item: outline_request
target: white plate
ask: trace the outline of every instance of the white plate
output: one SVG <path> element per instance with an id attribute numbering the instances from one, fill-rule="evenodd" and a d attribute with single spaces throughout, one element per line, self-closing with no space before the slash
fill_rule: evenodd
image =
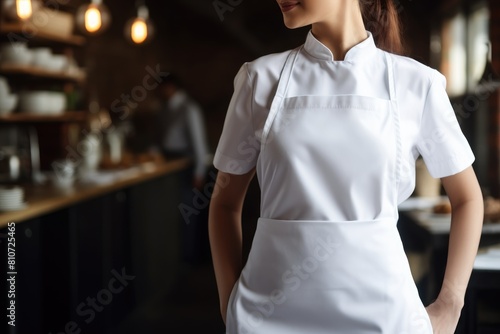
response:
<path id="1" fill-rule="evenodd" d="M 437 197 L 411 197 L 399 204 L 398 208 L 400 211 L 417 210 L 427 210 L 432 209 L 433 206 L 442 202 L 448 199 L 444 196 Z"/>
<path id="2" fill-rule="evenodd" d="M 13 196 L 20 196 L 24 193 L 20 191 L 0 191 L 0 197 Z"/>
<path id="3" fill-rule="evenodd" d="M 450 219 L 451 217 L 451 213 L 436 213 L 432 212 L 429 214 L 429 218 L 438 219 Z"/>
<path id="4" fill-rule="evenodd" d="M 445 214 L 429 213 L 427 217 L 430 221 L 437 222 L 451 222 L 451 214 Z"/>
<path id="5" fill-rule="evenodd" d="M 13 197 L 21 197 L 23 196 L 23 192 L 8 192 L 10 193 L 4 192 L 0 192 L 0 198 Z"/>
<path id="6" fill-rule="evenodd" d="M 22 197 L 17 197 L 18 196 L 14 197 L 0 197 L 0 201 L 22 201 Z"/>
<path id="7" fill-rule="evenodd" d="M 17 200 L 15 201 L 0 201 L 0 206 L 14 206 L 22 204 L 24 202 L 21 200 Z"/>
<path id="8" fill-rule="evenodd" d="M 0 199 L 9 199 L 11 198 L 18 199 L 23 197 L 23 194 L 0 194 Z"/>
<path id="9" fill-rule="evenodd" d="M 14 201 L 0 201 L 0 207 L 10 206 L 14 206 L 19 205 L 24 201 L 21 200 L 18 200 Z"/>
<path id="10" fill-rule="evenodd" d="M 17 211 L 25 209 L 27 206 L 27 202 L 23 202 L 25 203 L 20 203 L 19 205 L 13 206 L 0 206 L 0 211 L 5 211 L 3 212 L 10 211 Z"/>
<path id="11" fill-rule="evenodd" d="M 22 194 L 18 196 L 17 195 L 15 196 L 0 196 L 0 201 L 6 201 L 19 200 L 23 198 L 23 195 Z"/>
<path id="12" fill-rule="evenodd" d="M 0 201 L 22 201 L 22 196 L 6 196 L 4 197 L 0 197 Z"/>

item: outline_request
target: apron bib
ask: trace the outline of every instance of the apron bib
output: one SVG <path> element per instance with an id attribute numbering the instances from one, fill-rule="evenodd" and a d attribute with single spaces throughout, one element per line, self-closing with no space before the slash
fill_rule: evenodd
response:
<path id="1" fill-rule="evenodd" d="M 272 218 L 259 218 L 249 258 L 230 295 L 226 321 L 228 334 L 349 334 L 381 333 L 398 334 L 431 334 L 432 330 L 429 319 L 415 287 L 397 228 L 397 194 L 401 161 L 401 141 L 399 133 L 399 121 L 391 57 L 386 54 L 388 72 L 387 79 L 389 100 L 354 95 L 310 96 L 286 97 L 287 89 L 300 48 L 291 51 L 282 71 L 275 96 L 261 136 L 261 150 L 257 163 L 257 173 L 261 187 L 263 205 L 269 205 L 275 214 Z"/>

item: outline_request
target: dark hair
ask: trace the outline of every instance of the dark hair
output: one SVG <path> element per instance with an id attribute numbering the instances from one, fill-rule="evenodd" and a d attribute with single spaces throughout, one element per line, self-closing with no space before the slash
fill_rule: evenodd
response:
<path id="1" fill-rule="evenodd" d="M 372 33 L 376 44 L 380 48 L 387 51 L 398 54 L 402 54 L 404 51 L 401 34 L 400 22 L 397 9 L 393 1 L 394 0 L 359 0 L 360 7 L 363 19 L 366 29 Z"/>

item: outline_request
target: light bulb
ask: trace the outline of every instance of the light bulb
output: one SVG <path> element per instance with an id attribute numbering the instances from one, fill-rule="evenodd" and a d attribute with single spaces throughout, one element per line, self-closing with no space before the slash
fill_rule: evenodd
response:
<path id="1" fill-rule="evenodd" d="M 144 5 L 138 8 L 138 13 L 137 17 L 130 19 L 127 23 L 125 27 L 125 36 L 131 41 L 136 44 L 143 44 L 148 41 L 151 40 L 154 32 L 154 28 L 152 23 L 149 19 L 149 13 L 147 7 Z"/>
<path id="2" fill-rule="evenodd" d="M 83 32 L 89 34 L 96 34 L 101 32 L 105 30 L 109 25 L 111 19 L 108 10 L 101 0 L 92 0 L 90 4 L 82 5 L 78 10 L 76 16 L 76 22 L 79 29 Z"/>
<path id="3" fill-rule="evenodd" d="M 31 0 L 16 0 L 16 11 L 17 15 L 21 20 L 25 20 L 30 18 L 32 15 L 33 10 L 32 9 L 32 5 Z"/>
<path id="4" fill-rule="evenodd" d="M 148 30 L 146 22 L 142 19 L 140 18 L 136 18 L 132 24 L 131 29 L 131 38 L 134 43 L 139 44 L 143 43 L 147 38 L 148 34 Z"/>
<path id="5" fill-rule="evenodd" d="M 86 11 L 85 14 L 85 27 L 88 32 L 93 33 L 94 33 L 100 29 L 102 25 L 101 13 L 98 8 L 92 5 L 90 5 Z"/>

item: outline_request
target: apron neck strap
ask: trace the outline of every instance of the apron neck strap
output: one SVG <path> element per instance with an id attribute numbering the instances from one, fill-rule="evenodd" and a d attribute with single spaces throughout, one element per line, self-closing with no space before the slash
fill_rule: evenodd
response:
<path id="1" fill-rule="evenodd" d="M 262 132 L 261 137 L 261 151 L 265 148 L 266 141 L 273 122 L 276 116 L 282 105 L 282 103 L 286 95 L 292 74 L 295 63 L 302 48 L 302 46 L 292 50 L 288 55 L 279 77 L 277 90 L 274 98 L 272 102 L 271 107 Z"/>
<path id="2" fill-rule="evenodd" d="M 402 144 L 400 124 L 400 118 L 398 104 L 396 96 L 394 72 L 394 67 L 393 60 L 391 56 L 388 52 L 384 52 L 386 60 L 387 66 L 387 70 L 389 93 L 390 98 L 391 102 L 391 111 L 393 119 L 395 135 L 396 154 L 395 169 L 394 177 L 395 181 L 394 188 L 394 211 L 395 217 L 399 217 L 398 206 L 397 208 L 399 193 L 399 186 L 401 177 L 402 169 Z"/>
<path id="3" fill-rule="evenodd" d="M 389 53 L 385 52 L 384 52 L 386 60 L 387 66 L 388 82 L 389 92 L 389 96 L 391 101 L 396 101 L 395 84 L 394 80 L 393 61 Z"/>
<path id="4" fill-rule="evenodd" d="M 302 46 L 292 50 L 287 57 L 287 58 L 281 72 L 279 81 L 277 89 L 276 96 L 283 98 L 285 97 L 287 92 L 290 81 L 295 63 L 302 48 Z"/>

